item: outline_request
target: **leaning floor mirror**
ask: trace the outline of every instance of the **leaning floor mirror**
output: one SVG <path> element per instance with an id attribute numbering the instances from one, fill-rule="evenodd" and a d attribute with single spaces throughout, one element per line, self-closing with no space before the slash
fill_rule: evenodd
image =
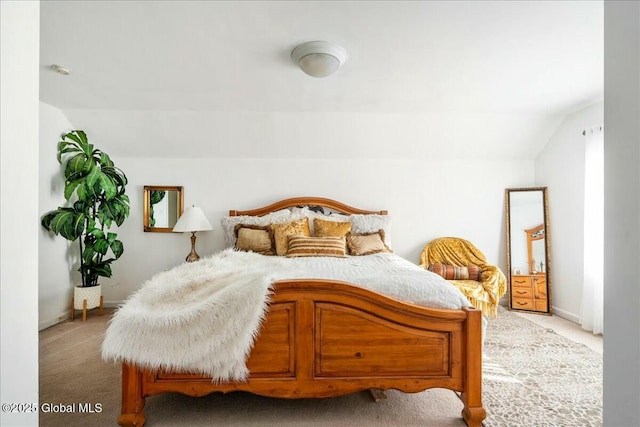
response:
<path id="1" fill-rule="evenodd" d="M 550 255 L 549 216 L 547 192 L 547 187 L 536 187 L 534 188 L 514 188 L 506 189 L 505 199 L 506 209 L 506 233 L 507 263 L 509 290 L 509 309 L 526 311 L 551 315 L 551 278 Z"/>

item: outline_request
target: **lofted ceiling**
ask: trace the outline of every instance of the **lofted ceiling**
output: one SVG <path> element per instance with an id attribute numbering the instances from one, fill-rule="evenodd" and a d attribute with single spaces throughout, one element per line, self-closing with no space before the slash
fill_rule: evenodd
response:
<path id="1" fill-rule="evenodd" d="M 313 157 L 313 147 L 294 143 L 313 129 L 317 139 L 325 141 L 327 157 L 362 155 L 379 158 L 424 155 L 435 149 L 447 149 L 454 153 L 491 153 L 533 159 L 566 115 L 603 99 L 603 3 L 599 1 L 406 1 L 41 1 L 41 101 L 59 108 L 74 125 L 107 144 L 112 154 L 124 156 L 197 157 Z M 350 58 L 335 75 L 322 79 L 309 78 L 290 61 L 290 52 L 298 43 L 323 39 L 339 43 L 347 49 Z M 70 76 L 59 75 L 48 67 L 54 63 L 73 69 Z M 342 133 L 349 135 L 349 142 L 340 139 Z"/>

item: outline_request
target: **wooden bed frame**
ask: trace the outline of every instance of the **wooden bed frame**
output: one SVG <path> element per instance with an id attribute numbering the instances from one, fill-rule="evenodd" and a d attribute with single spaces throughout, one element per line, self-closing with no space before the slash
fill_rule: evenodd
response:
<path id="1" fill-rule="evenodd" d="M 199 374 L 152 372 L 127 363 L 122 365 L 122 407 L 118 422 L 121 426 L 142 426 L 146 420 L 143 411 L 146 397 L 167 392 L 178 392 L 193 396 L 202 396 L 215 392 L 245 391 L 264 396 L 284 398 L 317 398 L 338 396 L 369 389 L 396 389 L 405 392 L 419 392 L 431 388 L 444 388 L 460 392 L 463 403 L 462 417 L 469 427 L 481 426 L 486 414 L 482 404 L 481 389 L 482 353 L 482 320 L 480 311 L 473 308 L 454 310 L 427 308 L 399 301 L 379 293 L 338 281 L 306 279 L 277 281 L 274 286 L 268 313 L 247 363 L 250 373 L 249 380 L 241 383 L 217 383 Z M 365 211 L 329 199 L 304 197 L 284 200 L 262 208 L 246 211 L 230 211 L 230 216 L 249 215 L 261 216 L 281 209 L 298 206 L 322 206 L 348 214 L 386 214 L 386 211 Z"/>

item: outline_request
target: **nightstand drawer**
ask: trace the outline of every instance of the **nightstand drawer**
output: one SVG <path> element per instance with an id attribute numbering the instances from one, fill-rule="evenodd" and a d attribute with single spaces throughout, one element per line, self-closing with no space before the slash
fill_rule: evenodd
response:
<path id="1" fill-rule="evenodd" d="M 531 288 L 531 281 L 529 276 L 514 276 L 511 281 L 513 287 L 526 287 Z"/>
<path id="2" fill-rule="evenodd" d="M 512 306 L 513 308 L 526 309 L 534 309 L 534 305 L 533 300 L 532 298 L 521 298 L 513 297 L 512 300 Z"/>
<path id="3" fill-rule="evenodd" d="M 533 298 L 533 292 L 531 288 L 529 287 L 513 287 L 512 292 L 512 297 L 515 298 L 525 298 L 529 299 Z"/>
<path id="4" fill-rule="evenodd" d="M 536 311 L 540 311 L 547 312 L 548 310 L 548 301 L 545 299 L 535 299 L 535 309 Z"/>

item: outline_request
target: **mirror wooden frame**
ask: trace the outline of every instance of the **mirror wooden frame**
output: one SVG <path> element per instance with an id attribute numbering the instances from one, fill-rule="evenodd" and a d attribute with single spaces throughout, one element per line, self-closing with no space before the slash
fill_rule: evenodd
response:
<path id="1" fill-rule="evenodd" d="M 507 273 L 509 292 L 508 305 L 510 310 L 518 310 L 551 315 L 552 311 L 551 274 L 551 263 L 548 196 L 547 187 L 526 187 L 524 188 L 506 188 L 505 195 L 506 239 Z M 519 192 L 537 192 L 541 192 L 542 198 L 542 223 L 529 229 L 511 230 L 511 199 L 513 194 Z M 513 272 L 518 266 L 512 266 L 512 232 L 526 232 L 527 258 L 527 267 L 529 271 Z M 541 234 L 545 240 L 545 265 L 544 272 L 537 272 L 532 260 L 532 241 L 542 239 Z"/>
<path id="2" fill-rule="evenodd" d="M 178 207 L 177 218 L 180 218 L 184 211 L 184 194 L 182 186 L 144 186 L 143 204 L 143 227 L 145 232 L 172 232 L 173 227 L 157 227 L 151 226 L 150 216 L 151 210 L 151 191 L 176 191 L 178 195 Z"/>

